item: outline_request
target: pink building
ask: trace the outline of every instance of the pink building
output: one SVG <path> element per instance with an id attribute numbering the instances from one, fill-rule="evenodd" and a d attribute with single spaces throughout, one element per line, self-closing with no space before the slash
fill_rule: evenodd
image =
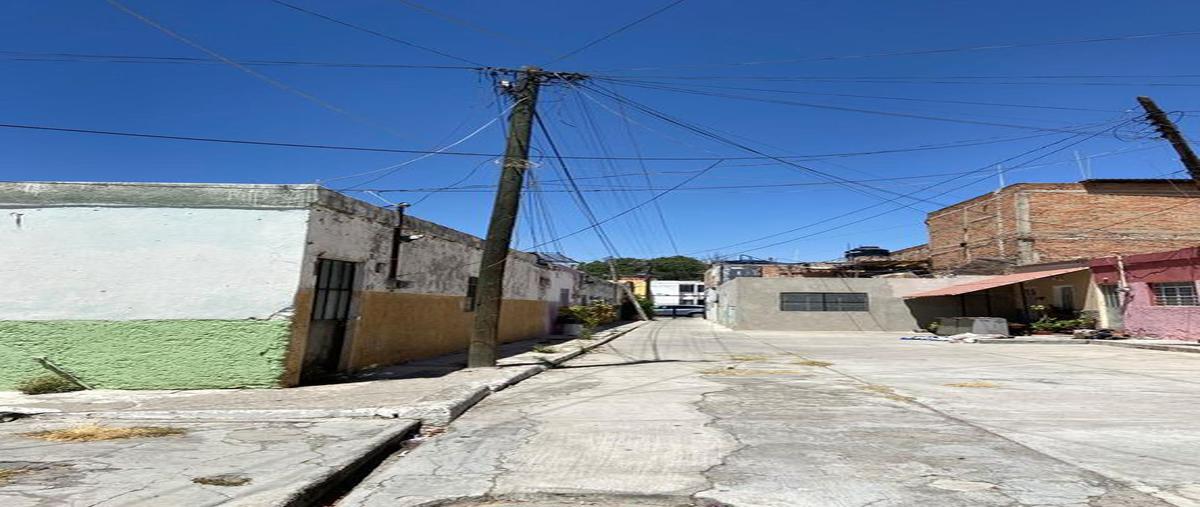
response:
<path id="1" fill-rule="evenodd" d="M 1200 246 L 1171 251 L 1094 259 L 1089 262 L 1094 280 L 1103 296 L 1100 326 L 1125 331 L 1132 336 L 1184 340 L 1200 340 L 1200 302 L 1197 283 L 1200 278 Z"/>

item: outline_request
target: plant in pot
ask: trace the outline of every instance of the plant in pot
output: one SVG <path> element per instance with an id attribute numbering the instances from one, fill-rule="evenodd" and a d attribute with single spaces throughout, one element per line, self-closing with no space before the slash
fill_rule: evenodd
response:
<path id="1" fill-rule="evenodd" d="M 562 334 L 568 336 L 580 336 L 583 332 L 583 320 L 579 317 L 576 309 L 582 307 L 573 306 L 568 307 L 561 307 L 556 322 L 562 329 Z"/>

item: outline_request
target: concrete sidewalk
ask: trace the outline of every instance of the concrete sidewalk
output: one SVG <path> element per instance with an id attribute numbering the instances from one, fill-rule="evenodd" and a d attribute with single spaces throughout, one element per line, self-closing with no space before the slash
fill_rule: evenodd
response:
<path id="1" fill-rule="evenodd" d="M 124 391 L 102 390 L 34 396 L 0 392 L 0 420 L 13 420 L 0 425 L 0 505 L 26 506 L 55 505 L 314 505 L 327 499 L 357 469 L 371 467 L 400 448 L 401 443 L 417 431 L 444 426 L 485 397 L 623 335 L 644 323 L 636 322 L 611 327 L 588 340 L 540 339 L 504 345 L 499 368 L 466 369 L 463 354 L 370 371 L 358 377 L 372 380 L 287 389 L 172 391 Z M 92 425 L 108 428 L 148 427 L 167 428 L 169 435 L 111 440 L 64 442 L 40 440 L 31 434 L 41 431 L 68 429 Z M 533 346 L 550 342 L 552 351 L 532 352 Z"/>
<path id="2" fill-rule="evenodd" d="M 467 408 L 457 405 L 477 401 L 486 395 L 541 372 L 635 328 L 642 323 L 635 322 L 618 325 L 599 332 L 591 339 L 571 339 L 560 336 L 551 336 L 502 345 L 497 368 L 465 369 L 466 353 L 450 355 L 357 373 L 343 378 L 338 383 L 282 389 L 216 389 L 194 390 L 94 390 L 32 396 L 0 390 L 0 413 L 9 412 L 115 419 L 200 419 L 204 420 L 305 419 L 335 417 L 377 417 L 421 419 L 426 424 L 442 425 L 449 422 L 450 412 Z M 552 351 L 534 352 L 535 346 L 548 347 Z"/>

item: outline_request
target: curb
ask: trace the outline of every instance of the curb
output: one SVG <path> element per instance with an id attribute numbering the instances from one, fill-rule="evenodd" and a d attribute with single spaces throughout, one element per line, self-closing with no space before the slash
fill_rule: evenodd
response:
<path id="1" fill-rule="evenodd" d="M 1200 345 L 1179 345 L 1144 343 L 1132 343 L 1116 340 L 1075 339 L 1067 340 L 1038 340 L 1015 338 L 1007 339 L 981 339 L 974 342 L 980 344 L 1028 344 L 1051 345 L 1098 345 L 1114 347 L 1172 352 L 1193 353 L 1200 353 Z"/>
<path id="2" fill-rule="evenodd" d="M 644 325 L 642 320 L 607 329 L 590 340 L 577 339 L 558 345 L 576 348 L 570 351 L 550 354 L 528 352 L 501 360 L 498 368 L 507 374 L 498 379 L 451 386 L 424 396 L 410 405 L 399 407 L 375 407 L 348 409 L 206 410 L 62 412 L 51 409 L 31 409 L 11 407 L 0 407 L 0 414 L 7 414 L 13 418 L 34 417 L 50 417 L 121 420 L 168 420 L 226 422 L 249 421 L 302 421 L 338 418 L 382 418 L 408 420 L 423 426 L 445 427 L 471 407 L 491 394 L 509 387 L 612 341 Z"/>
<path id="3" fill-rule="evenodd" d="M 647 321 L 637 321 L 605 330 L 601 335 L 589 340 L 576 339 L 560 345 L 567 345 L 573 342 L 585 342 L 572 351 L 548 355 L 538 354 L 532 358 L 541 364 L 529 364 L 531 359 L 520 357 L 537 353 L 529 352 L 500 361 L 500 368 L 513 370 L 514 374 L 505 378 L 487 383 L 452 387 L 431 394 L 418 400 L 414 407 L 403 409 L 390 417 L 420 420 L 423 426 L 444 427 L 454 420 L 471 407 L 491 394 L 504 389 L 577 357 L 593 349 L 608 343 L 644 325 Z"/>
<path id="4" fill-rule="evenodd" d="M 1178 345 L 1153 344 L 1141 343 L 1125 343 L 1117 341 L 1097 340 L 1091 340 L 1092 344 L 1116 347 L 1162 351 L 1190 353 L 1200 353 L 1200 346 Z"/>

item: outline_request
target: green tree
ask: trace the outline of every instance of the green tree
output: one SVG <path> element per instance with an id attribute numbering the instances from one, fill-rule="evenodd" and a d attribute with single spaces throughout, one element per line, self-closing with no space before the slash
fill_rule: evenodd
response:
<path id="1" fill-rule="evenodd" d="M 613 259 L 619 276 L 642 276 L 649 274 L 657 279 L 672 280 L 701 280 L 707 264 L 695 258 L 684 256 L 671 256 L 649 259 L 629 258 L 625 257 Z M 607 262 L 602 259 L 581 264 L 580 269 L 596 277 L 606 279 L 610 278 L 610 272 Z"/>

